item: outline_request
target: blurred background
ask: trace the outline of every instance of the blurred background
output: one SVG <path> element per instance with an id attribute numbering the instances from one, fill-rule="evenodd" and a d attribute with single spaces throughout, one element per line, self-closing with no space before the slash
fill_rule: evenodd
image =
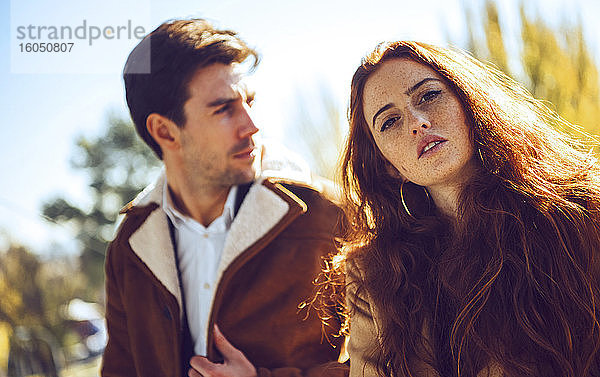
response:
<path id="1" fill-rule="evenodd" d="M 169 18 L 200 17 L 212 20 L 217 26 L 234 29 L 263 55 L 260 67 L 248 80 L 257 92 L 253 115 L 263 138 L 277 140 L 304 157 L 316 173 L 333 178 L 347 129 L 346 116 L 350 79 L 362 56 L 383 40 L 411 39 L 468 49 L 476 57 L 492 63 L 523 84 L 567 120 L 596 135 L 600 132 L 600 27 L 596 19 L 600 12 L 600 2 L 593 0 L 506 0 L 334 1 L 318 0 L 290 1 L 184 0 L 98 1 L 3 0 L 0 5 L 1 22 L 0 49 L 0 112 L 3 116 L 0 153 L 0 376 L 96 376 L 106 338 L 103 316 L 103 265 L 106 243 L 112 238 L 117 211 L 157 176 L 159 165 L 149 149 L 138 140 L 126 109 L 120 72 L 127 56 L 138 40 L 134 38 L 117 41 L 76 41 L 74 53 L 23 53 L 17 27 L 32 25 L 81 25 L 82 20 L 99 25 L 119 25 L 129 20 L 149 32 Z"/>

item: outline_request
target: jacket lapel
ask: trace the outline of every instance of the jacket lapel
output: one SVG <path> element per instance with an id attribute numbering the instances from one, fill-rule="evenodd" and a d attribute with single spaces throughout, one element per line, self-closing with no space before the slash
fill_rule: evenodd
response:
<path id="1" fill-rule="evenodd" d="M 158 206 L 150 214 L 146 220 L 132 235 L 129 240 L 129 244 L 134 252 L 153 274 L 176 299 L 179 305 L 180 311 L 180 316 L 183 311 L 182 300 L 182 295 L 180 290 L 174 250 L 170 235 L 169 226 L 166 214 L 162 209 L 162 195 L 165 176 L 162 175 L 155 184 L 142 192 L 132 203 L 133 207 L 148 205 L 155 202 Z"/>
<path id="2" fill-rule="evenodd" d="M 232 224 L 227 237 L 219 266 L 217 272 L 217 282 L 221 279 L 222 275 L 225 270 L 240 254 L 265 235 L 283 219 L 290 209 L 290 205 L 272 190 L 260 183 L 256 183 L 251 187 L 238 212 Z"/>

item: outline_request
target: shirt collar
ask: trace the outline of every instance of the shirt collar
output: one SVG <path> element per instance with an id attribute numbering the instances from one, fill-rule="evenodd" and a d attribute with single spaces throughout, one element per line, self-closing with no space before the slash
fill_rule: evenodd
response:
<path id="1" fill-rule="evenodd" d="M 202 224 L 198 223 L 197 221 L 190 217 L 181 213 L 174 205 L 168 186 L 167 180 L 165 178 L 163 186 L 162 205 L 163 209 L 174 225 L 178 227 L 183 224 L 195 223 L 199 226 L 204 228 Z M 232 186 L 230 189 L 224 206 L 223 213 L 208 226 L 204 229 L 209 229 L 213 224 L 224 223 L 226 228 L 228 229 L 233 221 L 235 215 L 234 211 L 236 194 L 237 192 L 237 186 Z"/>

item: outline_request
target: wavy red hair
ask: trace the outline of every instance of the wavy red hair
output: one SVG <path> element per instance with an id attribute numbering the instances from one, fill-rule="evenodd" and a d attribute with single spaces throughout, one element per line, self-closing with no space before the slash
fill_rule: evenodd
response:
<path id="1" fill-rule="evenodd" d="M 381 317 L 383 342 L 382 348 L 374 351 L 374 358 L 382 375 L 411 376 L 415 360 L 427 363 L 442 376 L 474 376 L 489 365 L 497 365 L 506 376 L 600 376 L 600 331 L 598 303 L 600 299 L 600 171 L 590 148 L 593 144 L 572 138 L 561 130 L 573 127 L 505 74 L 459 50 L 403 41 L 381 44 L 363 60 L 352 79 L 349 113 L 350 129 L 341 170 L 349 228 L 342 254 L 348 263 L 357 263 L 365 274 L 359 289 L 366 291 Z M 374 143 L 363 114 L 363 91 L 368 78 L 383 62 L 395 58 L 409 58 L 431 67 L 447 80 L 461 100 L 470 120 L 472 138 L 479 157 L 477 172 L 466 185 L 459 197 L 458 225 L 452 225 L 436 212 L 414 218 L 403 211 L 399 199 L 399 180 L 388 173 L 385 160 Z"/>

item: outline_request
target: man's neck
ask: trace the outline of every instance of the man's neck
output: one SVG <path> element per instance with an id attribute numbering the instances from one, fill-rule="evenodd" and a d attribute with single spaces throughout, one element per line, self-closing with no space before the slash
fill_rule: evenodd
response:
<path id="1" fill-rule="evenodd" d="M 204 185 L 192 188 L 189 184 L 173 175 L 169 175 L 167 171 L 167 182 L 170 195 L 173 201 L 175 208 L 183 214 L 192 218 L 207 228 L 216 218 L 222 215 L 227 198 L 231 187 Z"/>

